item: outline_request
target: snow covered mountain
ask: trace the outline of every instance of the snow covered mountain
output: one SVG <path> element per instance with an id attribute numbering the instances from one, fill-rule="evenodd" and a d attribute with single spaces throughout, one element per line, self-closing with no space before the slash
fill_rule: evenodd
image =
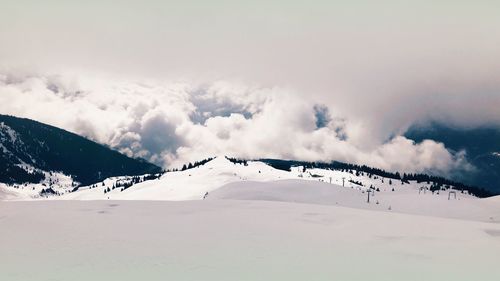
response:
<path id="1" fill-rule="evenodd" d="M 292 166 L 289 170 L 276 168 L 263 161 L 241 161 L 221 156 L 200 165 L 181 171 L 166 172 L 160 178 L 144 176 L 129 176 L 111 177 L 95 184 L 80 187 L 76 190 L 60 190 L 61 195 L 55 196 L 33 193 L 30 188 L 16 189 L 6 186 L 0 186 L 0 190 L 14 200 L 33 199 L 78 200 L 160 200 L 169 201 L 234 199 L 239 200 L 275 201 L 338 206 L 384 211 L 488 221 L 498 208 L 484 199 L 480 199 L 459 187 L 450 185 L 440 185 L 434 181 L 425 182 L 396 180 L 392 178 L 350 169 L 307 168 L 303 166 Z"/>
<path id="2" fill-rule="evenodd" d="M 135 175 L 161 172 L 161 168 L 139 159 L 133 159 L 82 137 L 58 128 L 27 119 L 13 117 L 0 114 L 0 182 L 19 189 L 30 189 L 30 193 L 39 194 L 42 190 L 46 193 L 61 192 L 67 192 L 78 186 L 91 184 L 112 176 Z"/>
<path id="3" fill-rule="evenodd" d="M 160 168 L 140 160 L 132 159 L 74 134 L 30 120 L 0 115 L 0 148 L 2 152 L 0 166 L 0 200 L 62 199 L 67 200 L 161 200 L 169 201 L 219 199 L 265 200 L 331 205 L 425 214 L 429 212 L 458 217 L 477 216 L 486 217 L 485 213 L 476 210 L 477 197 L 486 197 L 491 195 L 484 190 L 429 175 L 391 173 L 379 169 L 337 162 L 321 163 L 268 159 L 250 161 L 219 156 L 187 165 L 180 171 L 161 172 Z M 447 201 L 461 201 L 460 206 L 470 206 L 449 211 L 455 204 Z"/>
<path id="4" fill-rule="evenodd" d="M 31 190 L 37 185 L 27 184 L 22 189 L 0 183 L 0 200 L 37 200 L 33 202 L 0 202 L 0 227 L 3 231 L 0 247 L 4 253 L 1 263 L 0 279 L 13 280 L 67 279 L 88 280 L 140 280 L 146 272 L 151 280 L 234 280 L 235 276 L 245 276 L 244 280 L 261 280 L 264 274 L 268 280 L 309 280 L 311 275 L 317 280 L 472 280 L 479 275 L 484 280 L 498 280 L 500 272 L 495 265 L 500 247 L 500 197 L 479 198 L 469 193 L 462 184 L 443 184 L 444 179 L 428 177 L 429 181 L 411 180 L 427 178 L 425 175 L 398 175 L 371 168 L 339 163 L 312 163 L 269 159 L 250 161 L 221 156 L 188 165 L 182 171 L 170 171 L 160 175 L 117 176 L 74 189 L 59 189 L 60 195 L 44 194 Z M 362 261 L 364 271 L 357 270 Z M 105 262 L 95 256 L 105 257 Z"/>

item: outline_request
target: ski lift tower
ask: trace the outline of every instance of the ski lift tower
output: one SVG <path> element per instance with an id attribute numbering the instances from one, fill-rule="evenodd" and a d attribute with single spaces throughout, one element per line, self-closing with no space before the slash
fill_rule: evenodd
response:
<path id="1" fill-rule="evenodd" d="M 456 191 L 452 190 L 450 190 L 448 196 L 448 200 L 450 200 L 451 196 L 451 194 L 453 194 L 455 199 L 457 199 L 457 195 Z"/>

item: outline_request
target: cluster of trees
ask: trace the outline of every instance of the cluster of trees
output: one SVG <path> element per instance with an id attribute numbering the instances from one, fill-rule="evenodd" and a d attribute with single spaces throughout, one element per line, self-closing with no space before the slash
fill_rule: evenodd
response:
<path id="1" fill-rule="evenodd" d="M 347 180 L 351 183 L 361 186 L 364 186 L 362 182 L 353 180 L 351 179 Z"/>
<path id="2" fill-rule="evenodd" d="M 444 191 L 449 189 L 453 187 L 454 186 L 439 183 L 437 182 L 433 182 L 429 189 L 432 193 L 436 193 L 434 192 L 440 193 L 438 192 L 442 190 Z M 459 187 L 459 189 L 461 193 L 465 193 L 466 189 L 460 189 Z M 467 190 L 467 192 L 471 192 L 469 191 Z M 456 187 L 455 188 L 456 190 Z"/>
<path id="3" fill-rule="evenodd" d="M 161 173 L 153 174 L 149 174 L 142 177 L 142 181 L 146 181 L 158 179 L 165 173 L 163 172 Z"/>
<path id="4" fill-rule="evenodd" d="M 103 190 L 105 194 L 115 189 L 119 188 L 121 192 L 125 190 L 138 183 L 157 179 L 161 177 L 164 173 L 159 173 L 157 174 L 151 174 L 143 176 L 135 176 L 123 179 L 120 179 L 115 182 L 112 187 L 108 187 Z M 102 183 L 103 187 L 106 184 Z"/>
<path id="5" fill-rule="evenodd" d="M 248 160 L 235 158 L 227 157 L 228 156 L 224 157 L 232 163 L 235 164 L 240 164 L 246 166 L 248 166 Z"/>
<path id="6" fill-rule="evenodd" d="M 374 191 L 380 192 L 380 189 L 377 187 L 378 188 L 374 187 L 376 186 L 370 185 L 370 189 Z M 394 191 L 394 190 L 395 189 L 391 190 Z"/>
<path id="7" fill-rule="evenodd" d="M 144 181 L 138 176 L 134 176 L 134 177 L 122 179 L 116 181 L 111 188 L 109 187 L 104 190 L 104 193 L 111 192 L 109 191 L 113 190 L 117 188 L 121 190 L 119 191 L 123 191 L 129 188 L 135 184 Z"/>
<path id="8" fill-rule="evenodd" d="M 182 168 L 181 167 L 181 171 L 183 171 L 194 168 L 204 165 L 214 159 L 216 158 L 214 157 L 209 157 L 211 158 L 204 159 L 200 161 L 197 161 L 193 163 L 184 164 Z M 175 169 L 174 171 L 176 171 Z"/>
<path id="9" fill-rule="evenodd" d="M 52 187 L 48 187 L 50 188 L 45 188 L 41 190 L 39 194 L 41 195 L 39 196 L 46 197 L 56 195 L 60 195 L 59 193 L 52 189 Z"/>
<path id="10" fill-rule="evenodd" d="M 134 183 L 138 183 L 140 181 L 130 180 L 125 180 L 123 181 L 118 181 L 113 185 L 113 189 L 118 188 L 120 188 L 121 191 L 123 191 L 134 185 Z"/>
<path id="11" fill-rule="evenodd" d="M 453 188 L 462 192 L 463 194 L 466 190 L 470 194 L 481 198 L 488 197 L 493 195 L 492 193 L 482 188 L 468 185 L 450 180 L 442 177 L 433 176 L 424 174 L 403 174 L 403 181 L 416 181 L 419 183 L 424 182 L 428 183 L 428 184 L 432 182 L 435 186 L 435 190 L 444 189 L 453 187 Z"/>
<path id="12" fill-rule="evenodd" d="M 440 186 L 453 186 L 454 188 L 463 192 L 468 190 L 468 193 L 481 198 L 492 196 L 492 193 L 482 188 L 452 181 L 442 177 L 423 174 L 407 174 L 405 173 L 401 175 L 399 172 L 389 172 L 381 169 L 369 167 L 365 165 L 358 165 L 345 163 L 334 161 L 329 163 L 323 162 L 312 162 L 289 160 L 267 159 L 261 159 L 259 160 L 275 168 L 287 171 L 291 171 L 291 167 L 303 166 L 305 168 L 318 168 L 323 169 L 344 171 L 352 173 L 354 171 L 359 175 L 364 175 L 361 173 L 366 173 L 370 177 L 374 175 L 390 179 L 390 183 L 394 180 L 399 180 L 403 183 L 409 183 L 410 181 L 425 182 L 430 183 L 432 182 Z"/>
<path id="13" fill-rule="evenodd" d="M 20 167 L 7 162 L 0 159 L 0 182 L 2 182 L 10 185 L 14 184 L 35 183 L 39 183 L 45 179 L 45 174 L 41 172 L 35 170 L 31 171 L 27 171 Z"/>
<path id="14" fill-rule="evenodd" d="M 429 189 L 432 193 L 437 192 L 438 192 L 443 188 L 438 184 L 433 183 L 430 187 Z"/>

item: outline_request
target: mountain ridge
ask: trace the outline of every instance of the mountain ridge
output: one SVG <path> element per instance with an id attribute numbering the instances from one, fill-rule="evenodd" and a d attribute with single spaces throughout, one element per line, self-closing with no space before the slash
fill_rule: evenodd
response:
<path id="1" fill-rule="evenodd" d="M 483 187 L 496 194 L 500 194 L 500 157 L 497 156 L 500 151 L 500 127 L 492 125 L 473 128 L 463 128 L 450 126 L 439 122 L 434 121 L 423 124 L 416 124 L 410 127 L 405 134 L 406 137 L 418 143 L 426 139 L 430 139 L 444 144 L 446 148 L 453 152 L 465 151 L 465 158 L 475 169 L 468 171 L 459 171 L 451 176 L 452 180 L 463 182 L 465 184 Z"/>
<path id="2" fill-rule="evenodd" d="M 0 178 L 1 182 L 13 184 L 36 183 L 43 179 L 44 172 L 60 172 L 73 178 L 76 185 L 88 185 L 112 176 L 135 175 L 162 172 L 161 168 L 142 159 L 134 159 L 100 144 L 68 131 L 30 119 L 0 114 L 0 147 L 1 151 Z"/>
<path id="3" fill-rule="evenodd" d="M 0 114 L 0 161 L 0 182 L 11 184 L 42 183 L 43 187 L 40 193 L 42 196 L 76 191 L 81 187 L 95 188 L 98 183 L 103 187 L 104 194 L 110 192 L 117 188 L 122 192 L 136 184 L 161 177 L 162 169 L 142 159 L 134 159 L 71 132 L 33 120 Z M 371 179 L 374 175 L 388 180 L 399 181 L 403 184 L 413 181 L 417 183 L 427 183 L 429 189 L 439 190 L 453 187 L 457 190 L 466 191 L 471 194 L 480 197 L 488 197 L 496 194 L 482 188 L 426 174 L 410 174 L 395 172 L 388 172 L 377 168 L 334 161 L 330 162 L 311 162 L 295 160 L 271 159 L 249 160 L 226 157 L 220 157 L 230 162 L 247 166 L 250 161 L 259 162 L 278 170 L 291 171 L 291 168 L 300 166 L 304 169 L 319 169 L 349 173 L 355 175 L 364 174 Z M 167 171 L 168 176 L 175 175 L 171 172 L 186 172 L 184 176 L 192 177 L 190 171 L 216 159 L 209 158 L 193 164 L 186 165 L 180 170 Z M 236 173 L 232 168 L 228 169 L 227 165 L 223 163 L 222 168 L 228 170 L 227 173 Z M 56 189 L 48 189 L 54 184 L 59 184 Z M 280 174 L 268 179 L 280 179 Z M 254 178 L 259 179 L 261 175 L 254 175 Z M 205 180 L 200 181 L 199 185 L 202 185 Z M 61 185 L 66 187 L 58 190 Z M 146 174 L 155 174 L 150 176 Z"/>

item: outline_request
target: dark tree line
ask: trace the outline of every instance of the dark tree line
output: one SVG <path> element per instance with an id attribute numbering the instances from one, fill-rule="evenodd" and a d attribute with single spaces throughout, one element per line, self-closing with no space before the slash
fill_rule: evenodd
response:
<path id="1" fill-rule="evenodd" d="M 423 174 L 403 174 L 403 181 L 416 181 L 419 183 L 424 182 L 428 183 L 432 183 L 437 187 L 433 187 L 437 190 L 444 188 L 448 188 L 452 186 L 456 189 L 462 192 L 467 191 L 471 194 L 482 198 L 492 196 L 494 195 L 490 192 L 484 189 L 479 187 L 471 186 L 461 183 L 446 179 L 446 178 L 434 176 Z"/>
<path id="2" fill-rule="evenodd" d="M 52 189 L 52 187 L 50 187 L 48 188 L 42 189 L 39 194 L 41 195 L 39 196 L 47 197 L 49 196 L 60 195 L 59 193 Z"/>
<path id="3" fill-rule="evenodd" d="M 114 183 L 112 187 L 108 187 L 104 189 L 104 193 L 107 193 L 118 188 L 121 192 L 125 190 L 138 183 L 158 179 L 165 173 L 159 173 L 157 174 L 151 174 L 142 176 L 138 176 L 128 177 L 123 179 L 119 179 Z"/>
<path id="4" fill-rule="evenodd" d="M 425 182 L 430 183 L 432 182 L 440 187 L 445 186 L 453 186 L 454 188 L 463 192 L 466 191 L 470 194 L 482 198 L 495 195 L 482 188 L 468 185 L 450 180 L 442 177 L 423 174 L 407 174 L 405 173 L 401 175 L 399 172 L 389 172 L 381 169 L 369 167 L 365 165 L 358 165 L 345 163 L 334 161 L 329 163 L 323 162 L 312 162 L 289 160 L 267 159 L 260 159 L 259 161 L 266 163 L 274 168 L 287 171 L 291 171 L 292 167 L 302 166 L 306 169 L 312 169 L 314 168 L 343 171 L 360 175 L 365 172 L 369 177 L 378 176 L 395 180 L 399 180 L 403 183 L 409 183 L 409 181 Z"/>
<path id="5" fill-rule="evenodd" d="M 248 160 L 235 158 L 227 157 L 228 156 L 224 157 L 229 161 L 234 164 L 240 164 L 246 166 L 248 166 Z"/>
<path id="6" fill-rule="evenodd" d="M 183 171 L 194 168 L 204 165 L 209 162 L 216 158 L 215 157 L 211 157 L 211 158 L 204 159 L 200 161 L 197 161 L 193 163 L 184 164 L 182 168 L 181 167 L 181 171 Z"/>
<path id="7" fill-rule="evenodd" d="M 15 165 L 0 160 L 0 182 L 2 182 L 10 185 L 14 184 L 35 183 L 39 183 L 45 179 L 45 174 L 36 170 L 32 171 L 27 171 L 19 166 Z"/>
<path id="8" fill-rule="evenodd" d="M 361 186 L 364 186 L 362 182 L 353 180 L 351 179 L 347 180 L 351 183 Z"/>

